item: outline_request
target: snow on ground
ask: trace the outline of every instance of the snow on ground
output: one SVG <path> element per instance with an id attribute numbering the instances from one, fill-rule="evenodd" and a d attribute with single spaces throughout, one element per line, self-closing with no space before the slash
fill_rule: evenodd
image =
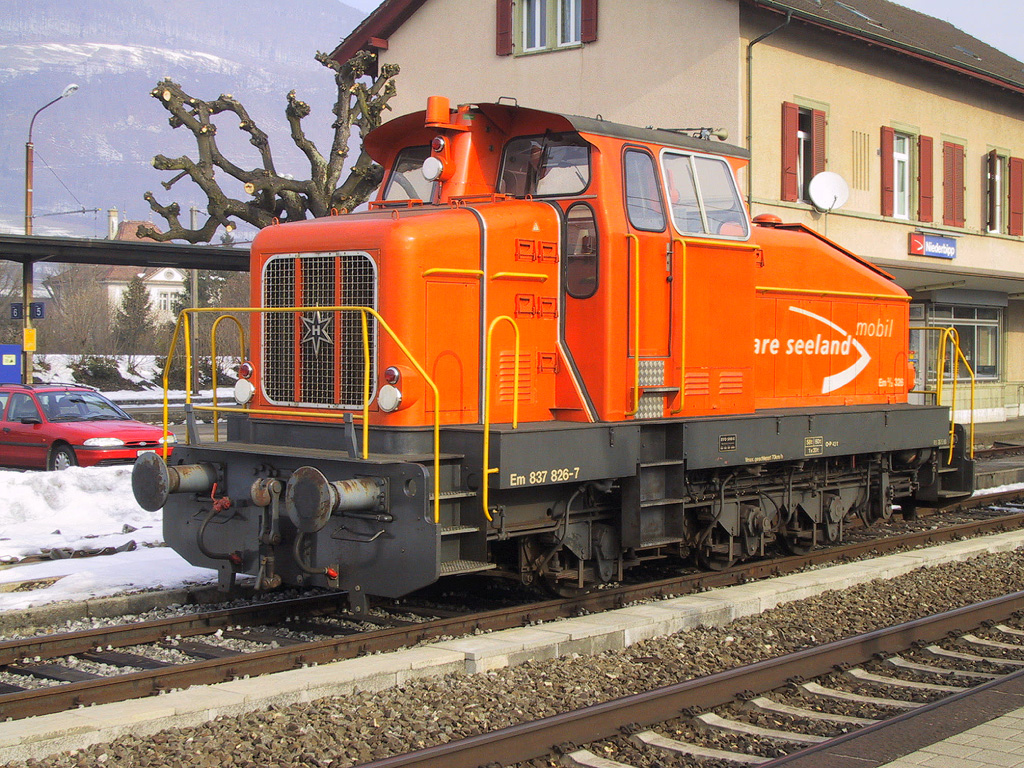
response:
<path id="1" fill-rule="evenodd" d="M 128 381 L 141 386 L 142 390 L 102 390 L 102 394 L 116 403 L 161 403 L 163 398 L 162 377 L 159 358 L 152 355 L 116 356 L 109 358 L 115 362 L 121 376 Z M 40 367 L 45 369 L 37 371 L 37 377 L 42 381 L 70 383 L 77 382 L 70 365 L 82 356 L 61 354 L 36 355 Z M 222 378 L 218 373 L 218 384 L 225 384 L 229 386 L 218 386 L 218 397 L 228 401 L 232 396 L 235 376 L 226 372 Z M 186 394 L 184 390 L 168 390 L 168 401 L 177 403 L 184 402 Z M 209 399 L 212 395 L 212 390 L 207 389 L 192 394 L 195 399 Z"/>
<path id="2" fill-rule="evenodd" d="M 134 540 L 138 548 L 134 551 L 90 557 L 50 560 L 0 569 L 0 611 L 25 608 L 65 600 L 81 600 L 127 592 L 216 582 L 216 571 L 191 566 L 170 549 L 156 545 L 163 543 L 161 512 L 149 513 L 137 505 L 131 490 L 131 466 L 117 467 L 76 467 L 60 472 L 21 472 L 0 470 L 0 561 L 11 562 L 52 550 L 78 550 L 120 546 Z M 43 588 L 17 592 L 3 591 L 5 584 L 29 581 L 43 581 L 57 577 L 57 582 Z"/>

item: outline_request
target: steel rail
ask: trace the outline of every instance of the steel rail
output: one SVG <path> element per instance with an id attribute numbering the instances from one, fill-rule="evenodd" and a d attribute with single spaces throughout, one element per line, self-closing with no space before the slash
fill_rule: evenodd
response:
<path id="1" fill-rule="evenodd" d="M 660 688 L 432 747 L 363 764 L 356 768 L 476 768 L 493 763 L 494 755 L 500 755 L 502 766 L 545 756 L 560 745 L 586 743 L 619 735 L 626 724 L 650 725 L 677 717 L 683 709 L 703 710 L 731 702 L 748 692 L 761 693 L 779 687 L 796 678 L 806 678 L 827 674 L 837 666 L 859 664 L 871 660 L 876 654 L 900 652 L 918 642 L 934 642 L 953 632 L 989 621 L 1003 620 L 1024 607 L 1024 591 L 1006 596 L 752 664 Z"/>
<path id="2" fill-rule="evenodd" d="M 724 571 L 691 573 L 650 582 L 604 590 L 569 599 L 545 601 L 367 632 L 178 666 L 0 695 L 0 717 L 15 719 L 60 711 L 73 707 L 143 697 L 169 689 L 223 682 L 247 675 L 253 676 L 356 657 L 369 652 L 397 650 L 438 637 L 512 628 L 578 615 L 581 611 L 596 612 L 620 608 L 638 600 L 663 598 L 795 572 L 807 566 L 963 538 L 969 535 L 1024 527 L 1024 513 L 841 546 L 769 561 L 748 563 Z M 339 595 L 327 595 L 202 613 L 184 617 L 0 643 L 0 663 L 13 663 L 29 657 L 54 658 L 86 652 L 101 646 L 121 647 L 148 642 L 159 642 L 170 637 L 204 635 L 238 623 L 268 624 L 299 611 L 325 611 L 337 608 Z M 989 504 L 996 496 L 985 497 Z M 1019 492 L 1004 495 L 1019 497 Z"/>

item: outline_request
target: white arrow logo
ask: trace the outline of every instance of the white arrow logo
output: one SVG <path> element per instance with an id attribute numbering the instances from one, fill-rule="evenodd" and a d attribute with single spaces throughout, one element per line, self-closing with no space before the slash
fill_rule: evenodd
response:
<path id="1" fill-rule="evenodd" d="M 828 394 L 844 386 L 852 381 L 860 374 L 872 359 L 859 341 L 843 329 L 827 319 L 809 311 L 798 307 L 790 306 L 790 310 L 816 320 L 835 330 L 850 340 L 860 355 L 859 359 L 848 368 L 836 374 L 824 377 L 822 385 L 822 394 Z"/>

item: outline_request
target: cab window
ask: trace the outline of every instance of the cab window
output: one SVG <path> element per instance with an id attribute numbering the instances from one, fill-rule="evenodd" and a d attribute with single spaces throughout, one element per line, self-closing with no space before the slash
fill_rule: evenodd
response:
<path id="1" fill-rule="evenodd" d="M 391 174 L 386 185 L 383 201 L 415 200 L 430 201 L 433 196 L 434 182 L 428 181 L 423 175 L 421 170 L 424 162 L 430 155 L 431 151 L 429 146 L 408 147 L 400 151 L 395 160 Z"/>
<path id="2" fill-rule="evenodd" d="M 569 208 L 566 213 L 565 266 L 565 289 L 569 296 L 579 299 L 590 298 L 596 292 L 598 285 L 598 249 L 596 220 L 593 209 L 585 203 L 576 203 Z"/>
<path id="3" fill-rule="evenodd" d="M 502 166 L 499 182 L 499 193 L 517 197 L 534 196 L 538 197 L 581 194 L 589 185 L 591 174 L 589 144 L 576 133 L 548 133 L 541 136 L 515 138 L 507 144 L 503 153 Z"/>
<path id="4" fill-rule="evenodd" d="M 663 231 L 665 227 L 665 213 L 653 157 L 645 151 L 628 149 L 624 155 L 623 164 L 627 213 L 632 226 L 637 229 L 647 231 Z"/>
<path id="5" fill-rule="evenodd" d="M 749 233 L 749 226 L 731 168 L 723 159 L 667 151 L 662 154 L 662 164 L 674 227 L 681 233 L 746 238 Z"/>

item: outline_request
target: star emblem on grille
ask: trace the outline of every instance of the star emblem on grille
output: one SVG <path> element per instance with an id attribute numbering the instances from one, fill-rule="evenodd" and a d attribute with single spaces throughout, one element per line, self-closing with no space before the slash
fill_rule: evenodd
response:
<path id="1" fill-rule="evenodd" d="M 318 311 L 302 316 L 301 320 L 304 328 L 301 340 L 303 344 L 310 343 L 313 348 L 314 355 L 319 356 L 321 344 L 328 345 L 333 342 L 329 331 L 332 323 L 332 318 L 330 314 Z"/>

